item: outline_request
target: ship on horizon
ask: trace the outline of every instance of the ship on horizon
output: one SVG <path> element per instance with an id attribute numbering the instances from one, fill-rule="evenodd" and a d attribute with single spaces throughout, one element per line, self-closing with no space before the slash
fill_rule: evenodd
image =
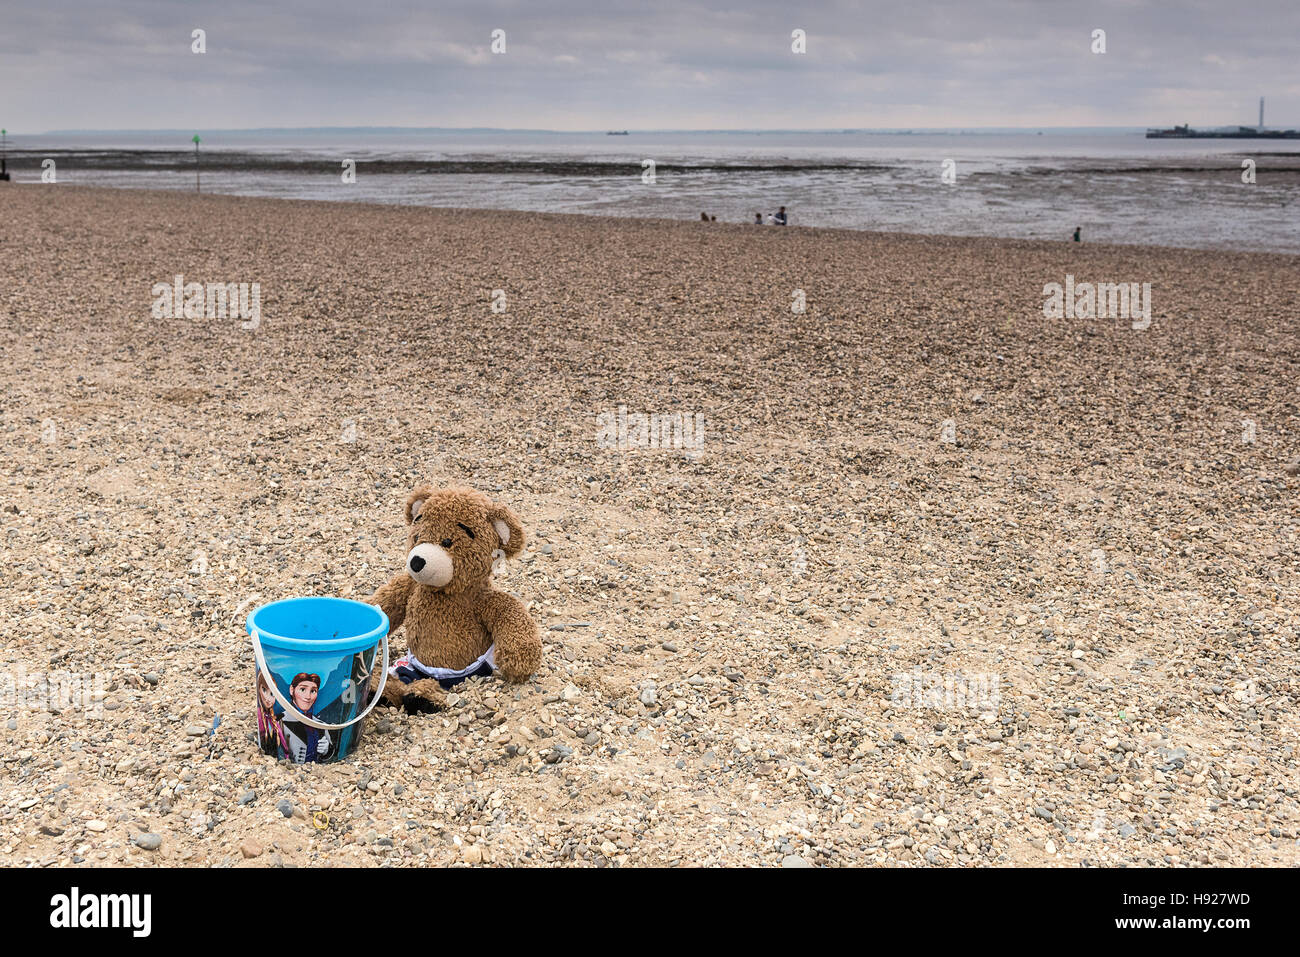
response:
<path id="1" fill-rule="evenodd" d="M 1266 130 L 1264 124 L 1264 98 L 1261 96 L 1259 104 L 1259 122 L 1257 127 L 1241 126 L 1211 130 L 1196 130 L 1185 124 L 1167 129 L 1148 129 L 1145 134 L 1148 139 L 1184 138 L 1300 139 L 1300 130 Z"/>

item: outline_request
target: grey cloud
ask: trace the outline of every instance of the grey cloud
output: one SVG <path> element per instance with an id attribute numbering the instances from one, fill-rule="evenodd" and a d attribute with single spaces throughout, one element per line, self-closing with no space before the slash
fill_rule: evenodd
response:
<path id="1" fill-rule="evenodd" d="M 1300 6 L 1288 0 L 1247 7 L 1211 2 L 1030 2 L 999 0 L 933 3 L 768 2 L 742 3 L 472 3 L 222 2 L 72 0 L 10 7 L 0 41 L 0 88 L 6 91 L 0 124 L 24 133 L 51 129 L 361 125 L 513 126 L 564 128 L 819 127 L 1029 125 L 1137 125 L 1183 121 L 1210 124 L 1252 120 L 1255 96 L 1269 96 L 1271 122 L 1300 123 Z M 1108 53 L 1097 57 L 1087 50 L 1094 27 L 1107 30 Z M 507 30 L 507 55 L 489 53 L 490 31 Z M 790 31 L 807 30 L 808 54 L 790 53 Z M 207 30 L 208 53 L 190 53 L 190 31 Z"/>

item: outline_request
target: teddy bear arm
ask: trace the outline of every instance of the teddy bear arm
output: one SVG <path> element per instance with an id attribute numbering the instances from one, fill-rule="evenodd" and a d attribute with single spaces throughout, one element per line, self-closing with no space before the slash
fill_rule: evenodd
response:
<path id="1" fill-rule="evenodd" d="M 371 603 L 379 605 L 389 620 L 389 631 L 390 635 L 400 627 L 405 619 L 409 600 L 413 590 L 414 582 L 404 571 L 395 576 L 387 583 L 379 588 L 371 598 Z"/>
<path id="2" fill-rule="evenodd" d="M 541 661 L 542 643 L 536 626 L 522 602 L 507 593 L 494 591 L 489 593 L 481 607 L 481 620 L 491 636 L 495 646 L 494 656 L 497 669 L 505 680 L 515 683 L 526 681 L 536 671 Z"/>

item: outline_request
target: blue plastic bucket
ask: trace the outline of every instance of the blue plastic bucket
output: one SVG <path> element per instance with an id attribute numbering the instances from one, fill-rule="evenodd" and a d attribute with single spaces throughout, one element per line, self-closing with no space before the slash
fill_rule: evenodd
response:
<path id="1" fill-rule="evenodd" d="M 380 608 L 363 602 L 331 597 L 304 597 L 276 601 L 257 608 L 246 617 L 246 628 L 252 640 L 256 662 L 255 694 L 257 739 L 262 752 L 297 763 L 325 762 L 345 759 L 361 739 L 362 721 L 378 701 L 388 676 L 388 618 Z M 379 689 L 370 695 L 370 677 L 380 645 L 383 652 Z"/>

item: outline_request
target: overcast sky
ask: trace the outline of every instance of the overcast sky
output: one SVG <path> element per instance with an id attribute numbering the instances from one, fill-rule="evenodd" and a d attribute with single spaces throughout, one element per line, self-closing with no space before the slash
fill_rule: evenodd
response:
<path id="1" fill-rule="evenodd" d="M 198 129 L 328 126 L 483 126 L 566 130 L 1150 125 L 1255 123 L 1259 95 L 1268 97 L 1268 125 L 1300 126 L 1300 0 L 1172 2 L 1057 0 L 894 0 L 888 3 L 817 0 L 798 6 L 779 0 L 716 2 L 577 0 L 466 3 L 358 0 L 33 0 L 6 4 L 0 24 L 0 125 L 20 134 L 65 129 Z M 791 31 L 806 31 L 807 54 L 791 52 Z M 506 31 L 506 53 L 490 53 L 492 30 Z M 1091 53 L 1093 29 L 1106 30 L 1106 54 Z M 206 54 L 190 52 L 195 28 L 206 30 Z"/>

